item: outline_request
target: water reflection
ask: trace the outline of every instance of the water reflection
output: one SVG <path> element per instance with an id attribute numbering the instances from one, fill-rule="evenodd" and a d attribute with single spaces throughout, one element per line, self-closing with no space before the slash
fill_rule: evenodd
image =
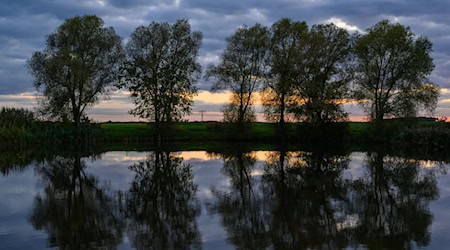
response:
<path id="1" fill-rule="evenodd" d="M 278 249 L 339 249 L 351 246 L 356 247 L 364 246 L 370 249 L 409 249 L 415 246 L 428 246 L 430 237 L 429 227 L 432 222 L 432 216 L 428 208 L 430 201 L 435 200 L 438 196 L 435 172 L 421 169 L 419 161 L 385 156 L 379 153 L 368 153 L 365 162 L 366 174 L 354 180 L 344 177 L 343 172 L 348 169 L 349 156 L 328 154 L 324 152 L 300 153 L 281 152 L 270 152 L 264 165 L 264 171 L 258 183 L 258 175 L 251 174 L 256 161 L 250 153 L 237 153 L 233 155 L 222 154 L 224 162 L 223 171 L 230 179 L 230 190 L 220 191 L 212 190 L 216 200 L 209 212 L 221 214 L 223 225 L 228 233 L 228 239 L 235 247 L 245 249 L 259 249 L 268 247 Z"/>
<path id="2" fill-rule="evenodd" d="M 46 246 L 64 249 L 90 249 L 94 248 L 111 249 L 182 249 L 201 248 L 205 245 L 226 248 L 253 249 L 329 249 L 356 248 L 381 249 L 408 249 L 431 246 L 432 240 L 431 229 L 436 211 L 430 211 L 430 203 L 439 199 L 438 175 L 444 173 L 429 162 L 425 166 L 421 161 L 373 152 L 362 154 L 340 154 L 323 151 L 307 152 L 289 152 L 285 150 L 260 152 L 253 152 L 238 147 L 218 153 L 192 152 L 177 153 L 161 150 L 127 155 L 119 152 L 107 154 L 103 157 L 94 155 L 88 157 L 78 149 L 62 155 L 43 155 L 20 158 L 0 156 L 0 169 L 4 179 L 15 177 L 13 173 L 27 173 L 27 167 L 32 166 L 38 190 L 34 195 L 31 207 L 27 207 L 27 221 L 33 229 L 45 233 Z M 0 200 L 0 226 L 9 214 Z M 0 241 L 8 241 L 8 232 L 0 231 Z M 207 230 L 217 230 L 224 234 L 209 234 Z M 220 240 L 210 239 L 210 235 L 220 235 Z M 211 182 L 203 178 L 215 180 L 211 187 Z M 113 177 L 119 171 L 122 175 Z M 20 187 L 20 181 L 15 188 Z"/>
<path id="3" fill-rule="evenodd" d="M 197 187 L 193 181 L 193 175 L 190 164 L 183 164 L 183 159 L 170 152 L 157 151 L 149 153 L 147 160 L 130 166 L 130 170 L 135 173 L 135 177 L 126 196 L 126 217 L 130 219 L 127 231 L 133 247 L 137 249 L 176 249 L 199 248 L 201 245 L 200 234 L 198 230 L 196 219 L 200 212 L 200 207 L 195 197 Z"/>
<path id="4" fill-rule="evenodd" d="M 86 249 L 103 247 L 110 249 L 115 247 L 121 240 L 123 225 L 119 211 L 117 200 L 107 186 L 100 184 L 96 177 L 85 172 L 85 161 L 81 159 L 81 154 L 78 150 L 66 158 L 57 157 L 40 164 L 36 167 L 36 172 L 44 190 L 36 196 L 29 221 L 36 230 L 45 230 L 48 234 L 48 243 L 49 247 L 57 246 L 62 249 Z"/>
<path id="5" fill-rule="evenodd" d="M 264 216 L 264 209 L 260 195 L 261 195 L 254 187 L 254 177 L 251 173 L 255 166 L 256 159 L 253 153 L 245 153 L 241 151 L 229 152 L 215 155 L 222 157 L 224 162 L 222 170 L 223 174 L 229 178 L 231 185 L 231 191 L 212 189 L 212 193 L 217 200 L 209 206 L 209 213 L 219 212 L 222 216 L 222 222 L 228 234 L 228 240 L 233 243 L 236 247 L 243 249 L 248 249 L 263 248 L 267 246 L 266 230 Z"/>
<path id="6" fill-rule="evenodd" d="M 275 248 L 289 249 L 308 248 L 318 249 L 323 248 L 331 249 L 342 248 L 348 244 L 349 236 L 346 229 L 342 226 L 345 222 L 346 218 L 347 197 L 349 182 L 342 178 L 342 173 L 348 166 L 348 156 L 328 155 L 322 152 L 288 154 L 284 152 L 272 153 L 265 167 L 265 173 L 263 177 L 263 191 L 266 195 L 266 202 L 270 204 L 271 212 L 268 221 L 272 243 Z"/>
<path id="7" fill-rule="evenodd" d="M 366 172 L 365 176 L 357 180 L 353 184 L 355 195 L 353 202 L 354 207 L 359 219 L 358 227 L 355 228 L 355 237 L 357 241 L 371 248 L 410 249 L 416 244 L 420 246 L 427 246 L 430 242 L 429 227 L 434 219 L 429 210 L 429 202 L 438 198 L 437 182 L 435 173 L 421 168 L 418 161 L 386 156 L 380 153 L 369 153 L 365 162 Z"/>

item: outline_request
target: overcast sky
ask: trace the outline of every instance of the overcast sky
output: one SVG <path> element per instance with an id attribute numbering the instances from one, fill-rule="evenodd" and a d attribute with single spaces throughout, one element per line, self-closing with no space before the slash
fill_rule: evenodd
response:
<path id="1" fill-rule="evenodd" d="M 177 0 L 171 1 L 153 0 L 5 0 L 0 9 L 0 105 L 31 107 L 35 100 L 28 95 L 34 91 L 31 78 L 25 66 L 26 61 L 34 51 L 43 49 L 46 35 L 54 31 L 65 19 L 76 15 L 95 14 L 101 17 L 107 26 L 113 26 L 118 34 L 122 36 L 125 40 L 138 25 L 147 24 L 152 21 L 166 21 L 171 22 L 181 18 L 190 19 L 193 29 L 203 32 L 204 37 L 199 59 L 202 65 L 217 62 L 219 53 L 225 46 L 224 40 L 238 27 L 243 24 L 252 25 L 257 22 L 268 25 L 283 17 L 306 21 L 310 24 L 333 22 L 337 25 L 352 31 L 363 31 L 383 18 L 410 26 L 416 34 L 428 36 L 433 43 L 433 56 L 436 67 L 430 78 L 442 88 L 450 88 L 450 1 L 426 0 L 341 0 L 337 1 L 325 0 L 305 0 L 301 1 L 287 0 Z M 125 104 L 132 107 L 130 100 L 118 93 L 109 101 L 92 112 L 99 117 L 112 114 L 117 116 L 126 115 Z M 438 115 L 450 115 L 450 93 L 444 90 L 439 104 Z M 219 111 L 220 103 L 211 103 L 209 99 L 197 99 L 195 110 Z M 200 89 L 209 90 L 209 83 L 202 81 L 197 85 Z M 355 116 L 363 114 L 350 106 L 350 112 Z M 107 114 L 102 112 L 108 110 Z"/>

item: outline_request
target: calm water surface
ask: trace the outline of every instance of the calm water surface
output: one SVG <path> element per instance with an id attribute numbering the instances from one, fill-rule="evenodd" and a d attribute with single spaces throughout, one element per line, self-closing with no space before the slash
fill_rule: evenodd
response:
<path id="1" fill-rule="evenodd" d="M 22 154 L 0 157 L 0 249 L 44 249 L 48 248 L 77 249 L 99 248 L 106 249 L 234 249 L 339 249 L 343 248 L 376 249 L 384 248 L 395 249 L 423 248 L 428 249 L 446 249 L 450 244 L 450 177 L 447 173 L 448 165 L 442 162 L 424 161 L 391 156 L 375 152 L 368 153 L 358 152 L 337 155 L 323 152 L 284 152 L 266 151 L 244 152 L 237 149 L 217 153 L 201 151 L 177 152 L 158 151 L 146 152 L 109 152 L 96 155 L 83 154 L 75 151 L 58 156 L 37 156 Z"/>

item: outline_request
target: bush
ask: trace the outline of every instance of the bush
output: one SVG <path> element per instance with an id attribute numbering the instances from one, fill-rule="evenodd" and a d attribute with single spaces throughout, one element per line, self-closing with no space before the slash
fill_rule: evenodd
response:
<path id="1" fill-rule="evenodd" d="M 32 127 L 34 122 L 35 122 L 35 117 L 33 112 L 26 109 L 20 108 L 11 108 L 3 107 L 0 111 L 0 127 L 3 128 L 18 128 L 23 129 L 30 128 Z"/>
<path id="2" fill-rule="evenodd" d="M 450 128 L 447 126 L 435 126 L 431 127 L 412 128 L 406 129 L 399 133 L 398 136 L 394 137 L 393 141 L 396 145 L 400 145 L 420 149 L 424 151 L 437 151 L 446 149 L 450 149 Z"/>

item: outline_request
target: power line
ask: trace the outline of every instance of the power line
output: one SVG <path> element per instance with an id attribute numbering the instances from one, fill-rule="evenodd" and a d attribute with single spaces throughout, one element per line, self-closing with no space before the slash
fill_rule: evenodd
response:
<path id="1" fill-rule="evenodd" d="M 207 111 L 203 110 L 200 110 L 199 112 L 201 115 L 201 122 L 205 121 L 204 120 L 204 113 Z"/>

